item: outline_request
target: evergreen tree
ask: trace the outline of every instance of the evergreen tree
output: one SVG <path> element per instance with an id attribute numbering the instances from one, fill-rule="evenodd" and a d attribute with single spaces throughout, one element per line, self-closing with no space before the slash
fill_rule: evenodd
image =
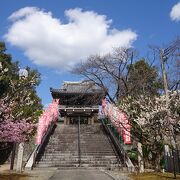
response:
<path id="1" fill-rule="evenodd" d="M 129 65 L 127 68 L 129 72 L 128 79 L 128 83 L 129 95 L 136 96 L 142 95 L 146 95 L 151 96 L 158 95 L 160 91 L 161 88 L 162 90 L 162 84 L 161 80 L 158 75 L 158 71 L 156 67 L 152 66 L 151 66 L 143 59 L 138 61 L 133 64 Z"/>

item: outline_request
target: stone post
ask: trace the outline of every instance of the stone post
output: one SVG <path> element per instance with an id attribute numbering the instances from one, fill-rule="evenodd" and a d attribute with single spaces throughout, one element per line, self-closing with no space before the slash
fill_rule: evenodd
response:
<path id="1" fill-rule="evenodd" d="M 24 148 L 24 144 L 25 143 L 21 142 L 18 147 L 18 153 L 17 160 L 17 164 L 16 171 L 21 173 L 22 171 L 23 157 Z"/>
<path id="2" fill-rule="evenodd" d="M 170 156 L 170 150 L 168 145 L 164 145 L 164 147 L 165 155 Z"/>
<path id="3" fill-rule="evenodd" d="M 70 123 L 70 117 L 66 117 L 66 124 L 69 125 Z"/>
<path id="4" fill-rule="evenodd" d="M 143 158 L 142 145 L 139 141 L 137 145 L 138 149 L 138 162 L 139 168 L 139 172 L 142 173 L 144 172 L 144 165 Z"/>
<path id="5" fill-rule="evenodd" d="M 91 117 L 88 117 L 88 124 L 91 124 Z"/>
<path id="6" fill-rule="evenodd" d="M 91 125 L 95 124 L 94 123 L 94 116 L 92 116 L 91 121 Z"/>
<path id="7" fill-rule="evenodd" d="M 10 170 L 13 170 L 14 166 L 15 155 L 16 149 L 16 143 L 14 141 L 13 145 L 12 154 L 11 155 L 11 159 Z"/>
<path id="8" fill-rule="evenodd" d="M 164 145 L 165 161 L 165 168 L 164 166 L 165 170 L 168 170 L 168 162 L 169 164 L 168 160 L 170 156 L 170 150 L 168 145 Z M 163 171 L 164 171 L 164 170 L 163 169 Z"/>
<path id="9" fill-rule="evenodd" d="M 65 116 L 64 119 L 64 125 L 69 125 L 70 123 L 70 117 Z"/>

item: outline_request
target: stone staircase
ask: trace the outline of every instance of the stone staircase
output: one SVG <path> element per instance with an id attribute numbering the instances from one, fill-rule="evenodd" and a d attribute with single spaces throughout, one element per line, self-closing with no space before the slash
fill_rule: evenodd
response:
<path id="1" fill-rule="evenodd" d="M 102 128 L 101 124 L 89 125 L 84 124 L 80 126 L 80 157 L 78 150 L 78 125 L 71 125 L 57 124 L 54 130 L 47 140 L 47 142 L 39 153 L 36 160 L 36 167 L 48 167 L 71 168 L 81 167 L 96 168 L 100 168 L 109 169 L 120 168 L 121 164 L 112 144 L 108 137 Z"/>
<path id="2" fill-rule="evenodd" d="M 120 163 L 115 150 L 110 140 L 106 134 L 105 133 L 101 125 L 102 124 L 97 124 L 93 125 L 81 125 L 80 132 L 81 155 L 81 166 L 84 167 L 99 167 L 109 169 L 115 168 L 120 166 L 121 163 Z"/>

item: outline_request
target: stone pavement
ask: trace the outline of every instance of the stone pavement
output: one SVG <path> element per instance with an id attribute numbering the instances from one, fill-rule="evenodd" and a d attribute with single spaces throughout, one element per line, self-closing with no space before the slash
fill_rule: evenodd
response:
<path id="1" fill-rule="evenodd" d="M 2 164 L 4 165 L 0 165 L 0 173 L 2 173 L 6 171 L 9 171 L 10 167 L 10 164 Z"/>
<path id="2" fill-rule="evenodd" d="M 89 169 L 81 168 L 71 169 L 65 170 L 67 169 L 60 170 L 57 168 L 36 168 L 31 171 L 25 171 L 21 174 L 27 175 L 24 179 L 23 177 L 22 180 L 114 180 L 129 180 L 131 179 L 126 176 L 128 175 L 119 171 L 112 171 L 97 169 Z M 9 171 L 10 164 L 6 164 L 0 166 L 0 174 L 6 174 L 17 173 L 14 171 Z M 21 177 L 20 179 L 18 180 L 21 180 Z"/>
<path id="3" fill-rule="evenodd" d="M 60 170 L 55 173 L 49 180 L 112 180 L 112 178 L 106 174 L 100 171 L 96 170 L 84 170 L 79 169 L 75 170 Z"/>
<path id="4" fill-rule="evenodd" d="M 28 175 L 28 180 L 49 180 L 51 176 L 52 177 L 57 171 L 57 168 L 35 168 L 35 169 L 28 171 L 23 172 Z"/>
<path id="5" fill-rule="evenodd" d="M 26 172 L 27 175 L 28 173 L 28 180 L 114 180 L 129 180 L 129 179 L 125 174 L 118 172 L 110 171 L 106 171 L 91 169 L 73 169 L 63 170 L 59 170 L 56 168 L 49 168 L 43 169 L 45 168 L 40 169 L 40 168 L 38 169 L 34 169 L 36 170 Z"/>

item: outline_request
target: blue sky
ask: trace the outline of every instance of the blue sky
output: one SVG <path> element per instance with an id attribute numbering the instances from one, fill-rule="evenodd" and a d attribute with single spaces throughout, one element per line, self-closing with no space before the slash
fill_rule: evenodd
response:
<path id="1" fill-rule="evenodd" d="M 7 0 L 1 2 L 0 13 L 0 40 L 5 41 L 7 46 L 8 52 L 12 54 L 14 60 L 18 60 L 23 69 L 27 65 L 38 70 L 41 74 L 42 80 L 40 85 L 37 89 L 39 95 L 42 99 L 44 105 L 48 104 L 52 100 L 49 90 L 50 87 L 59 88 L 63 81 L 77 81 L 83 78 L 70 74 L 69 69 L 79 62 L 86 59 L 90 54 L 97 53 L 104 53 L 109 52 L 112 47 L 117 46 L 132 46 L 136 48 L 141 56 L 146 56 L 148 49 L 148 45 L 164 46 L 180 35 L 180 1 L 176 0 L 152 0 L 150 1 L 140 0 L 66 0 L 62 1 L 58 0 L 26 0 L 22 1 L 18 0 Z"/>

